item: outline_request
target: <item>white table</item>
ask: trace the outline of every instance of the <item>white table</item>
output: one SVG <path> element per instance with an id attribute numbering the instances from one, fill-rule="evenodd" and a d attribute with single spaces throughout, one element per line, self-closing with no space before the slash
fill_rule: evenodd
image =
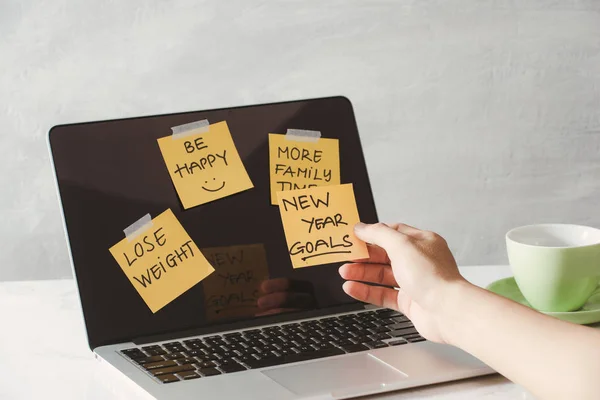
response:
<path id="1" fill-rule="evenodd" d="M 0 282 L 0 382 L 0 399 L 26 399 L 49 398 L 74 399 L 139 399 L 150 398 L 117 373 L 95 360 L 87 344 L 74 281 L 70 280 L 52 280 L 46 281 Z M 428 399 L 432 398 L 444 400 L 457 399 L 532 399 L 523 389 L 498 375 L 485 377 L 374 396 L 373 399 Z M 484 286 L 493 281 L 511 275 L 507 266 L 482 266 L 478 267 L 462 267 L 461 271 L 466 278 L 477 285 Z"/>

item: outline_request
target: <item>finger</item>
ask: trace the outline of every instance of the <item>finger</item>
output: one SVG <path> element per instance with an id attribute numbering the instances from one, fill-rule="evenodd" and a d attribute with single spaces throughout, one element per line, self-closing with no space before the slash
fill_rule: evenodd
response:
<path id="1" fill-rule="evenodd" d="M 348 281 L 343 284 L 343 290 L 350 296 L 358 300 L 384 307 L 398 310 L 397 297 L 397 291 L 393 289 L 377 286 L 371 286 L 360 282 Z"/>
<path id="2" fill-rule="evenodd" d="M 284 292 L 288 290 L 290 286 L 290 280 L 287 278 L 276 278 L 274 279 L 270 279 L 262 282 L 260 288 L 262 292 L 266 294 L 270 293 L 279 292 Z"/>
<path id="3" fill-rule="evenodd" d="M 411 318 L 410 313 L 411 303 L 412 301 L 409 295 L 401 288 L 400 287 L 397 291 L 397 297 L 398 311 L 399 311 L 405 315 L 410 319 Z"/>
<path id="4" fill-rule="evenodd" d="M 279 292 L 284 292 L 288 291 L 293 292 L 299 292 L 310 293 L 315 292 L 311 282 L 307 281 L 291 279 L 287 278 L 276 278 L 263 281 L 260 287 L 261 292 L 266 293 L 264 294 Z"/>
<path id="5" fill-rule="evenodd" d="M 257 303 L 258 308 L 263 310 L 286 307 L 301 308 L 305 309 L 310 308 L 314 305 L 314 298 L 309 294 L 305 293 L 283 292 L 278 292 L 265 295 L 258 298 Z"/>
<path id="6" fill-rule="evenodd" d="M 394 254 L 397 254 L 411 244 L 408 236 L 382 223 L 370 224 L 357 223 L 354 228 L 354 232 L 357 237 L 365 242 L 379 246 L 392 258 Z"/>
<path id="7" fill-rule="evenodd" d="M 277 308 L 275 309 L 271 309 L 269 310 L 256 313 L 255 316 L 264 316 L 278 314 L 286 312 L 299 311 L 298 309 L 288 308 Z"/>
<path id="8" fill-rule="evenodd" d="M 375 263 L 384 264 L 392 264 L 388 256 L 386 251 L 379 246 L 367 243 L 367 247 L 369 252 L 369 256 L 368 258 L 353 260 L 355 262 Z"/>
<path id="9" fill-rule="evenodd" d="M 398 285 L 392 271 L 390 265 L 358 263 L 343 264 L 339 269 L 339 273 L 341 277 L 347 280 L 367 282 L 388 286 L 392 286 L 397 287 Z"/>
<path id="10" fill-rule="evenodd" d="M 420 239 L 424 237 L 422 236 L 426 233 L 425 232 L 419 229 L 403 223 L 398 223 L 390 225 L 390 227 L 403 234 L 414 237 Z"/>

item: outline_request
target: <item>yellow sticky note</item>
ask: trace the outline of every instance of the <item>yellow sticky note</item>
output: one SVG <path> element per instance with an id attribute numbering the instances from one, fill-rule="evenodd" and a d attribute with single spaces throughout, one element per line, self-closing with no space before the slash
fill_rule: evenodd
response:
<path id="1" fill-rule="evenodd" d="M 111 253 L 129 280 L 153 313 L 158 311 L 212 273 L 214 269 L 199 250 L 171 210 L 168 209 L 152 220 L 152 226 L 141 233 L 132 240 L 125 238 L 109 249 Z"/>
<path id="2" fill-rule="evenodd" d="M 304 142 L 291 140 L 284 135 L 271 133 L 269 139 L 270 182 L 271 194 L 271 204 L 277 205 L 277 192 L 281 191 L 294 190 L 314 187 L 340 184 L 340 172 L 339 143 L 338 139 L 322 138 L 314 142 Z"/>
<path id="3" fill-rule="evenodd" d="M 368 257 L 368 250 L 365 243 L 359 240 L 353 233 L 354 225 L 359 222 L 359 217 L 352 184 L 317 187 L 299 190 L 276 192 L 290 257 L 294 268 L 298 268 Z"/>
<path id="4" fill-rule="evenodd" d="M 263 244 L 252 244 L 248 245 L 241 245 L 207 248 L 203 248 L 202 252 L 215 269 L 215 273 L 202 282 L 205 294 L 205 308 L 208 321 L 222 319 L 237 318 L 253 316 L 258 312 L 257 301 L 260 295 L 260 285 L 269 275 L 265 248 Z"/>
<path id="5" fill-rule="evenodd" d="M 184 136 L 177 138 L 171 135 L 158 139 L 158 143 L 169 173 L 181 201 L 185 209 L 216 200 L 254 187 L 238 153 L 226 122 L 224 121 L 210 125 L 208 131 Z"/>

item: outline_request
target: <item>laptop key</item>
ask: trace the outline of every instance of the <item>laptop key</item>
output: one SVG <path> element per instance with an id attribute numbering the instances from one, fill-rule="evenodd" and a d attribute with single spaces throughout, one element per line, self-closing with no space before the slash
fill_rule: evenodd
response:
<path id="1" fill-rule="evenodd" d="M 386 326 L 381 326 L 379 327 L 375 328 L 371 328 L 368 330 L 374 333 L 385 333 L 390 331 L 391 329 Z"/>
<path id="2" fill-rule="evenodd" d="M 312 344 L 318 344 L 322 343 L 323 340 L 315 337 L 311 337 L 313 338 L 309 338 L 308 342 Z"/>
<path id="3" fill-rule="evenodd" d="M 412 334 L 418 334 L 418 331 L 413 327 L 414 328 L 409 328 L 391 331 L 387 333 L 392 337 L 399 337 Z"/>
<path id="4" fill-rule="evenodd" d="M 351 340 L 347 339 L 339 339 L 341 340 L 332 341 L 333 344 L 337 346 L 342 346 L 355 344 L 356 343 Z M 370 342 L 370 339 L 369 340 Z"/>
<path id="5" fill-rule="evenodd" d="M 166 360 L 162 357 L 164 356 L 155 356 L 151 357 L 146 357 L 134 360 L 137 363 L 141 365 L 150 363 L 163 361 Z"/>
<path id="6" fill-rule="evenodd" d="M 403 317 L 405 316 L 401 313 L 397 311 L 393 310 L 386 310 L 383 312 L 376 313 L 379 318 L 388 318 L 399 317 Z"/>
<path id="7" fill-rule="evenodd" d="M 222 353 L 217 353 L 217 355 L 219 358 L 220 359 L 232 359 L 232 358 L 237 356 L 238 355 L 237 353 L 229 352 L 220 352 Z"/>
<path id="8" fill-rule="evenodd" d="M 164 368 L 150 370 L 151 373 L 155 376 L 163 375 L 168 374 L 172 374 L 176 373 L 190 370 L 194 370 L 196 368 L 192 365 L 183 365 L 179 366 L 176 366 Z"/>
<path id="9" fill-rule="evenodd" d="M 146 353 L 149 355 L 147 356 L 151 356 L 164 355 L 168 353 L 163 349 L 162 349 L 158 348 L 160 349 L 146 350 Z"/>
<path id="10" fill-rule="evenodd" d="M 179 359 L 175 361 L 180 365 L 192 364 L 197 363 L 197 360 L 193 358 L 186 358 L 182 359 Z"/>
<path id="11" fill-rule="evenodd" d="M 149 357 L 146 354 L 139 349 L 135 348 L 132 349 L 128 349 L 120 351 L 131 359 L 136 360 Z"/>
<path id="12" fill-rule="evenodd" d="M 335 347 L 334 344 L 328 341 L 323 341 L 323 342 L 316 345 L 315 346 L 320 349 L 333 348 Z"/>
<path id="13" fill-rule="evenodd" d="M 342 346 L 341 349 L 349 353 L 357 352 L 362 351 L 369 350 L 370 348 L 362 344 L 356 344 L 352 345 Z"/>
<path id="14" fill-rule="evenodd" d="M 392 324 L 387 326 L 390 330 L 396 330 L 409 328 L 414 326 L 413 325 L 412 322 L 408 321 L 407 322 L 397 323 Z"/>
<path id="15" fill-rule="evenodd" d="M 246 363 L 248 361 L 255 361 L 256 359 L 256 358 L 250 355 L 246 356 L 244 356 L 236 358 L 239 362 L 244 363 Z"/>
<path id="16" fill-rule="evenodd" d="M 282 349 L 276 352 L 281 356 L 285 356 L 293 354 L 296 354 L 296 352 L 290 349 Z"/>
<path id="17" fill-rule="evenodd" d="M 265 357 L 278 357 L 279 355 L 279 353 L 277 353 L 281 350 L 276 350 L 272 351 L 268 352 L 270 353 L 266 353 L 263 355 L 263 359 Z"/>
<path id="18" fill-rule="evenodd" d="M 316 351 L 305 353 L 292 354 L 281 357 L 273 358 L 267 358 L 262 360 L 250 361 L 246 363 L 250 368 L 254 369 L 297 362 L 328 357 L 338 355 L 346 354 L 344 351 L 338 348 L 332 348 L 332 349 Z"/>
<path id="19" fill-rule="evenodd" d="M 179 381 L 180 379 L 176 376 L 172 374 L 167 374 L 165 375 L 157 376 L 158 379 L 163 383 L 170 383 Z"/>
<path id="20" fill-rule="evenodd" d="M 256 352 L 255 351 L 253 348 L 249 347 L 248 348 L 240 349 L 237 350 L 240 356 L 247 356 L 252 354 Z"/>
<path id="21" fill-rule="evenodd" d="M 408 342 L 404 340 L 401 340 L 397 339 L 399 340 L 394 340 L 387 342 L 390 346 L 396 346 L 401 345 L 409 343 Z"/>
<path id="22" fill-rule="evenodd" d="M 297 348 L 300 352 L 301 353 L 313 352 L 317 350 L 314 347 L 310 346 L 301 346 Z"/>
<path id="23" fill-rule="evenodd" d="M 217 364 L 212 361 L 202 361 L 195 364 L 201 369 L 206 368 L 212 368 L 216 366 L 216 365 Z"/>
<path id="24" fill-rule="evenodd" d="M 200 375 L 193 371 L 183 371 L 176 374 L 178 377 L 184 380 L 188 380 L 200 378 Z"/>
<path id="25" fill-rule="evenodd" d="M 378 325 L 382 326 L 391 325 L 399 321 L 397 321 L 391 318 L 386 318 L 388 319 L 382 319 L 377 321 Z"/>
<path id="26" fill-rule="evenodd" d="M 185 355 L 181 353 L 176 352 L 176 353 L 167 354 L 163 356 L 165 359 L 170 360 L 175 360 L 185 358 Z"/>
<path id="27" fill-rule="evenodd" d="M 171 343 L 167 343 L 163 344 L 163 348 L 164 348 L 172 352 L 186 351 L 185 350 L 185 348 L 182 343 L 178 342 L 169 342 Z"/>
<path id="28" fill-rule="evenodd" d="M 229 373 L 238 372 L 246 370 L 246 367 L 238 363 L 229 363 L 231 364 L 221 365 L 220 364 L 219 369 L 224 372 Z"/>
<path id="29" fill-rule="evenodd" d="M 144 366 L 142 367 L 148 370 L 161 369 L 161 368 L 177 366 L 178 365 L 175 361 L 171 360 L 162 360 L 164 361 L 160 361 L 141 365 Z"/>
<path id="30" fill-rule="evenodd" d="M 381 341 L 371 341 L 373 342 L 369 342 L 365 343 L 365 345 L 373 349 L 388 347 L 388 344 Z"/>
<path id="31" fill-rule="evenodd" d="M 369 335 L 370 338 L 372 338 L 372 340 L 381 340 L 390 339 L 391 337 L 391 336 L 385 333 L 381 333 L 377 334 Z"/>
<path id="32" fill-rule="evenodd" d="M 360 344 L 372 341 L 374 339 L 372 339 L 367 336 L 357 336 L 359 337 L 354 337 L 349 339 L 352 344 Z"/>
<path id="33" fill-rule="evenodd" d="M 220 375 L 221 373 L 222 372 L 214 368 L 203 368 L 196 371 L 198 372 L 204 376 L 211 376 Z"/>

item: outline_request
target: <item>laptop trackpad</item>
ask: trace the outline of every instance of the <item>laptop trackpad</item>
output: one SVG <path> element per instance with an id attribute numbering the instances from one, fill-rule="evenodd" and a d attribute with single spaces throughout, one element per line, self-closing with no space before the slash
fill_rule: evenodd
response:
<path id="1" fill-rule="evenodd" d="M 345 392 L 352 388 L 375 386 L 397 382 L 401 380 L 406 379 L 407 375 L 392 367 L 365 353 L 334 359 L 326 359 L 299 365 L 284 366 L 270 370 L 262 371 L 265 375 L 297 395 L 312 395 L 322 393 L 331 393 L 341 390 Z"/>

